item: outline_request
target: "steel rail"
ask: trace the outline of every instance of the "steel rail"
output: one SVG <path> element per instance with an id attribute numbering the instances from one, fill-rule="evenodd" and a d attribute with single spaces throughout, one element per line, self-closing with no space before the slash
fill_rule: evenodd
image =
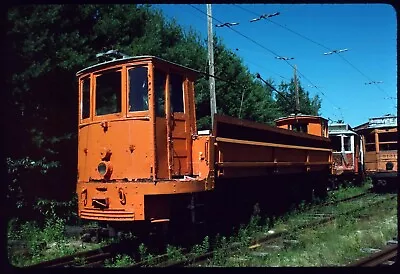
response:
<path id="1" fill-rule="evenodd" d="M 321 225 L 326 224 L 338 218 L 339 217 L 344 216 L 355 213 L 364 209 L 365 207 L 361 208 L 357 208 L 343 213 L 336 216 L 331 216 L 327 217 L 304 224 L 298 226 L 294 228 L 290 231 L 280 231 L 274 234 L 251 241 L 250 247 L 259 244 L 266 244 L 275 241 L 280 238 L 281 238 L 291 232 L 307 228 L 314 227 Z M 189 266 L 190 264 L 202 262 L 210 258 L 214 255 L 215 251 L 211 251 L 201 255 L 188 259 L 177 262 L 167 263 L 169 262 L 164 262 L 155 266 L 159 267 L 180 267 Z M 385 199 L 372 204 L 367 207 L 378 205 L 388 200 Z M 236 248 L 236 246 L 230 246 L 224 249 L 228 251 Z M 388 199 L 393 199 L 398 198 L 395 196 Z"/>
<path id="2" fill-rule="evenodd" d="M 110 244 L 110 245 L 100 248 L 69 255 L 38 263 L 27 267 L 28 268 L 42 268 L 65 267 L 91 267 L 102 266 L 105 260 L 112 257 L 117 251 L 115 244 Z M 152 261 L 164 261 L 158 264 L 158 266 L 166 267 L 173 266 L 183 266 L 187 264 L 187 260 L 171 263 L 167 263 L 165 260 L 169 257 L 165 254 L 162 254 L 155 257 Z M 281 231 L 253 241 L 251 245 L 262 243 L 264 243 L 275 240 L 283 236 L 288 232 L 286 231 Z M 336 201 L 325 203 L 317 206 L 325 206 L 355 199 L 364 196 L 370 192 L 366 192 Z M 320 224 L 322 222 L 331 220 L 333 217 L 324 218 L 304 225 L 294 229 L 300 229 L 311 226 Z M 197 260 L 201 260 L 212 256 L 213 252 L 208 252 L 195 259 Z M 143 261 L 135 264 L 129 267 L 138 267 L 145 266 L 151 262 Z"/>
<path id="3" fill-rule="evenodd" d="M 214 253 L 214 251 L 210 251 L 196 257 L 173 262 L 168 262 L 168 255 L 166 254 L 160 255 L 155 257 L 152 261 L 157 263 L 152 265 L 150 261 L 142 261 L 130 266 L 130 268 L 143 267 L 141 266 L 151 265 L 157 267 L 182 267 L 194 262 L 203 261 L 211 257 Z M 269 242 L 272 242 L 284 236 L 289 231 L 280 231 L 273 234 L 268 235 L 268 236 L 256 239 L 251 242 L 251 247 L 260 243 L 265 244 Z M 336 201 L 324 203 L 317 206 L 320 207 L 337 204 L 343 202 L 353 200 L 365 196 L 371 192 L 365 192 L 360 194 L 359 194 Z M 314 226 L 328 222 L 334 219 L 336 217 L 330 216 L 327 217 L 323 216 L 324 218 L 296 227 L 294 230 L 302 229 L 307 227 Z M 225 249 L 228 250 L 233 250 L 236 246 L 230 246 Z M 189 255 L 189 252 L 185 252 L 184 255 Z M 183 251 L 187 251 L 184 248 Z"/>
<path id="4" fill-rule="evenodd" d="M 370 267 L 382 265 L 384 263 L 390 261 L 394 258 L 397 257 L 397 252 L 398 246 L 399 245 L 395 244 L 394 245 L 390 245 L 382 250 L 367 257 L 362 258 L 355 262 L 348 265 L 350 267 L 363 266 L 365 267 L 370 266 Z"/>
<path id="5" fill-rule="evenodd" d="M 46 261 L 39 263 L 26 267 L 27 268 L 45 268 L 66 267 L 84 267 L 88 266 L 101 265 L 106 259 L 110 258 L 115 254 L 114 250 L 115 248 L 114 244 L 113 244 L 97 249 L 81 252 L 75 254 L 62 257 Z"/>
<path id="6" fill-rule="evenodd" d="M 371 194 L 371 192 L 372 188 L 368 188 L 367 191 L 356 195 L 344 198 L 339 200 L 326 202 L 319 204 L 316 205 L 311 207 L 311 209 L 314 208 L 328 206 L 335 205 L 343 202 L 355 200 L 355 199 L 366 196 L 366 195 Z"/>

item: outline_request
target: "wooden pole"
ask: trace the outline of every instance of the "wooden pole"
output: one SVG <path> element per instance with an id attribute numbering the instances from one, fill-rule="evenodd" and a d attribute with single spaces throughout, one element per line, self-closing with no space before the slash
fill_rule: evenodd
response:
<path id="1" fill-rule="evenodd" d="M 216 101 L 215 88 L 214 67 L 213 42 L 212 18 L 212 15 L 211 4 L 206 4 L 207 8 L 207 14 L 208 36 L 208 50 L 209 70 L 209 74 L 212 76 L 209 76 L 210 99 L 211 119 L 212 124 L 212 128 L 214 128 L 214 115 L 217 111 L 216 110 Z"/>
<path id="2" fill-rule="evenodd" d="M 294 69 L 294 76 L 295 92 L 295 100 L 296 98 L 295 105 L 296 103 L 295 107 L 296 113 L 297 115 L 300 111 L 299 100 L 299 92 L 297 80 L 296 69 L 297 71 L 297 67 L 295 64 Z"/>

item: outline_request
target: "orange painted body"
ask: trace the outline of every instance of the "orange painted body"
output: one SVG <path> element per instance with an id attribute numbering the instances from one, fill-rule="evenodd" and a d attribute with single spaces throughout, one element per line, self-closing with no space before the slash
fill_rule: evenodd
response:
<path id="1" fill-rule="evenodd" d="M 289 116 L 278 119 L 275 121 L 277 127 L 292 130 L 309 134 L 324 137 L 328 137 L 328 125 L 327 120 L 323 118 L 318 116 L 304 115 L 292 115 L 294 116 Z"/>
<path id="2" fill-rule="evenodd" d="M 363 145 L 362 144 L 362 149 L 364 156 L 364 167 L 366 175 L 370 176 L 374 185 L 379 184 L 384 181 L 388 182 L 389 181 L 396 182 L 398 173 L 398 163 L 397 159 L 398 149 L 398 131 L 397 116 L 388 114 L 380 117 L 369 118 L 369 121 L 355 128 L 355 131 L 361 136 Z"/>
<path id="3" fill-rule="evenodd" d="M 217 177 L 233 178 L 255 176 L 264 176 L 280 174 L 300 174 L 314 172 L 331 173 L 330 169 L 332 164 L 332 151 L 330 147 L 330 140 L 324 137 L 307 134 L 274 127 L 254 122 L 246 121 L 231 117 L 217 116 L 214 132 L 216 135 L 216 153 Z"/>
<path id="4" fill-rule="evenodd" d="M 127 60 L 120 60 L 94 66 L 78 72 L 79 84 L 79 129 L 78 152 L 78 175 L 77 192 L 79 200 L 79 216 L 85 219 L 131 221 L 138 220 L 168 218 L 168 210 L 163 214 L 159 214 L 167 205 L 168 200 L 159 198 L 160 202 L 146 204 L 146 198 L 155 195 L 185 194 L 209 190 L 213 188 L 213 181 L 208 182 L 209 170 L 206 163 L 210 161 L 198 155 L 210 155 L 205 144 L 209 137 L 193 137 L 196 131 L 193 82 L 196 75 L 193 71 L 153 57 L 140 57 Z M 144 98 L 134 95 L 135 91 L 140 94 L 142 87 Z M 161 76 L 155 80 L 156 70 Z M 192 159 L 192 149 L 196 156 Z"/>
<path id="5" fill-rule="evenodd" d="M 395 176 L 398 170 L 397 151 L 397 145 L 398 139 L 397 126 L 396 128 L 380 129 L 375 129 L 368 131 L 362 131 L 363 137 L 365 141 L 364 151 L 365 155 L 365 167 L 367 174 L 372 176 L 378 173 L 386 174 L 393 173 L 390 175 Z M 393 166 L 389 169 L 387 165 L 390 162 Z M 387 138 L 386 135 L 389 135 L 390 133 L 391 137 Z"/>
<path id="6" fill-rule="evenodd" d="M 85 219 L 108 221 L 153 221 L 168 220 L 171 215 L 171 205 L 173 201 L 185 199 L 195 193 L 213 190 L 219 178 L 233 178 L 277 174 L 318 172 L 327 173 L 332 163 L 330 142 L 321 126 L 313 125 L 311 120 L 309 130 L 313 135 L 289 131 L 253 122 L 217 115 L 215 117 L 215 125 L 211 132 L 198 132 L 196 125 L 194 91 L 195 71 L 152 56 L 143 56 L 120 59 L 92 66 L 77 73 L 79 85 L 78 156 L 78 173 L 77 188 L 79 217 Z"/>

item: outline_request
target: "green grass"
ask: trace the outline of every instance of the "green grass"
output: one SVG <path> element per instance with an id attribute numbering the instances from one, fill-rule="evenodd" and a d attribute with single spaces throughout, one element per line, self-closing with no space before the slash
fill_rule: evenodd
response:
<path id="1" fill-rule="evenodd" d="M 396 234 L 397 225 L 396 220 L 396 200 L 387 201 L 373 209 L 367 208 L 350 216 L 344 216 L 339 218 L 333 223 L 323 226 L 316 230 L 310 229 L 290 233 L 285 239 L 296 240 L 295 244 L 289 245 L 276 244 L 284 247 L 279 251 L 248 249 L 250 241 L 260 234 L 267 235 L 270 229 L 276 232 L 283 230 L 290 230 L 294 227 L 312 221 L 311 214 L 320 213 L 331 213 L 337 215 L 353 209 L 361 208 L 372 202 L 386 199 L 392 195 L 378 195 L 371 194 L 353 201 L 348 201 L 340 204 L 316 207 L 312 205 L 303 204 L 277 220 L 272 228 L 267 225 L 261 225 L 259 217 L 253 217 L 252 221 L 246 226 L 242 226 L 236 235 L 228 238 L 217 236 L 212 247 L 214 254 L 213 258 L 200 266 L 221 266 L 225 267 L 238 266 L 317 266 L 344 265 L 360 257 L 366 256 L 359 250 L 363 247 L 381 247 Z M 331 201 L 336 201 L 363 193 L 372 186 L 369 182 L 360 187 L 344 187 L 330 193 L 327 199 Z M 232 243 L 236 243 L 236 249 L 227 249 Z M 379 229 L 381 221 L 386 224 L 384 228 Z M 252 251 L 258 251 L 258 256 L 252 255 Z"/>
<path id="2" fill-rule="evenodd" d="M 391 217 L 396 216 L 392 209 L 380 212 L 376 212 L 378 217 L 385 218 L 385 227 L 374 234 L 369 229 L 361 220 L 349 217 L 339 218 L 332 226 L 325 226 L 323 230 L 308 230 L 303 234 L 293 233 L 287 237 L 298 241 L 297 245 L 289 246 L 278 252 L 273 252 L 262 258 L 253 256 L 248 248 L 251 241 L 256 235 L 265 234 L 272 228 L 267 225 L 262 225 L 260 216 L 253 216 L 249 224 L 241 226 L 236 235 L 229 238 L 218 236 L 214 240 L 206 236 L 201 243 L 194 246 L 191 251 L 192 256 L 200 255 L 212 250 L 216 252 L 208 264 L 212 266 L 295 266 L 338 265 L 343 264 L 354 258 L 364 256 L 359 250 L 362 245 L 376 248 L 382 246 L 396 228 L 396 220 Z M 70 245 L 72 239 L 67 239 L 64 234 L 65 226 L 65 220 L 57 217 L 53 213 L 42 226 L 34 222 L 26 222 L 19 225 L 12 221 L 9 223 L 8 240 L 21 240 L 27 242 L 26 252 L 22 254 L 9 254 L 9 260 L 12 265 L 19 267 L 27 266 L 55 258 L 73 254 L 85 250 L 97 248 L 107 243 L 87 244 L 83 246 Z M 310 214 L 316 212 L 312 205 L 302 204 L 294 210 L 277 221 L 272 229 L 276 231 L 283 229 L 289 229 L 300 224 L 310 221 Z M 344 187 L 330 193 L 327 200 L 334 201 L 339 200 L 365 192 L 370 186 L 366 184 L 361 187 Z M 336 213 L 362 206 L 365 202 L 357 201 L 345 203 L 332 207 L 319 208 L 317 212 Z M 136 263 L 132 257 L 121 254 L 105 262 L 105 267 L 125 267 Z M 156 257 L 142 244 L 139 248 L 140 259 L 146 262 L 145 266 L 151 266 L 157 263 Z M 167 246 L 167 255 L 170 261 L 178 261 L 192 257 L 183 254 L 180 248 L 172 246 Z M 379 223 L 371 216 L 367 224 L 379 227 Z M 229 250 L 225 247 L 231 246 L 234 242 L 236 246 L 235 251 Z M 82 263 L 77 257 L 77 264 Z M 360 231 L 354 235 L 353 231 Z"/>
<path id="3" fill-rule="evenodd" d="M 321 231 L 308 230 L 305 234 L 291 233 L 288 238 L 298 241 L 296 245 L 286 247 L 279 252 L 273 252 L 261 259 L 254 256 L 249 252 L 248 246 L 255 236 L 261 234 L 265 236 L 271 228 L 267 224 L 262 225 L 260 216 L 253 216 L 249 224 L 241 226 L 236 235 L 228 238 L 217 235 L 216 239 L 210 239 L 207 235 L 201 243 L 193 246 L 189 254 L 184 255 L 179 247 L 167 246 L 167 255 L 170 262 L 191 258 L 213 250 L 215 254 L 206 266 L 263 266 L 267 265 L 276 266 L 306 266 L 337 265 L 343 262 L 343 258 L 352 258 L 356 256 L 361 256 L 358 248 L 362 243 L 357 237 L 345 236 L 344 230 L 350 231 L 355 229 L 357 223 L 354 218 L 350 217 L 339 218 L 332 227 L 327 226 Z M 368 203 L 362 200 L 352 201 L 337 205 L 321 207 L 305 204 L 299 205 L 296 209 L 279 219 L 272 229 L 277 231 L 285 229 L 289 230 L 294 227 L 310 221 L 310 214 L 321 212 L 338 214 L 364 205 Z M 369 183 L 359 187 L 344 187 L 329 193 L 328 201 L 336 201 L 365 192 L 370 187 Z M 139 250 L 140 260 L 145 262 L 144 266 L 154 266 L 157 262 L 156 256 L 150 253 L 145 245 L 141 243 Z M 112 260 L 107 262 L 106 267 L 122 267 L 132 265 L 134 260 L 126 255 L 120 255 Z M 371 242 L 376 241 L 376 245 L 381 244 L 384 238 L 394 231 L 391 225 L 389 230 L 384 232 L 382 237 L 370 236 Z M 237 246 L 234 250 L 226 248 L 233 245 Z M 330 263 L 326 264 L 329 258 Z M 353 252 L 353 257 L 349 254 Z"/>
<path id="4" fill-rule="evenodd" d="M 397 202 L 394 200 L 388 200 L 382 204 L 373 208 L 367 208 L 352 216 L 347 216 L 341 217 L 334 222 L 317 228 L 298 231 L 289 235 L 286 239 L 296 240 L 297 244 L 284 246 L 281 250 L 273 252 L 269 250 L 250 250 L 247 248 L 241 248 L 239 252 L 228 252 L 221 249 L 217 252 L 213 260 L 209 262 L 209 266 L 223 266 L 227 267 L 244 266 L 332 266 L 345 265 L 357 259 L 366 255 L 360 250 L 363 248 L 380 248 L 397 233 Z M 255 251 L 267 253 L 264 257 L 255 256 L 251 253 Z M 283 243 L 277 243 L 279 246 Z"/>
<path id="5" fill-rule="evenodd" d="M 322 206 L 317 207 L 313 206 L 305 207 L 300 210 L 294 210 L 291 212 L 280 218 L 275 222 L 274 229 L 279 231 L 282 230 L 289 230 L 297 226 L 305 224 L 310 222 L 315 214 L 328 214 L 338 215 L 354 209 L 356 209 L 368 204 L 369 204 L 371 199 L 377 201 L 386 199 L 390 195 L 383 195 L 369 194 L 354 200 L 345 201 L 338 204 Z M 335 193 L 330 194 L 333 195 L 337 195 L 338 199 L 339 200 L 359 194 L 365 192 L 360 188 L 352 187 L 339 190 L 341 192 Z M 346 192 L 348 189 L 349 193 Z"/>
<path id="6" fill-rule="evenodd" d="M 370 181 L 366 181 L 362 186 L 353 186 L 341 187 L 337 190 L 336 190 L 329 192 L 328 197 L 328 201 L 332 201 L 332 202 L 347 198 L 353 196 L 360 194 L 365 192 L 372 187 L 372 183 Z"/>
<path id="7" fill-rule="evenodd" d="M 20 225 L 16 224 L 15 220 L 11 220 L 9 223 L 7 236 L 9 240 L 17 240 L 27 243 L 23 253 L 13 252 L 9 246 L 8 250 L 8 259 L 10 264 L 17 267 L 24 267 L 45 261 L 87 250 L 98 248 L 106 244 L 105 242 L 97 244 L 81 244 L 75 239 L 65 237 L 65 220 L 54 216 L 45 221 L 44 225 L 40 225 L 35 222 L 24 222 Z"/>

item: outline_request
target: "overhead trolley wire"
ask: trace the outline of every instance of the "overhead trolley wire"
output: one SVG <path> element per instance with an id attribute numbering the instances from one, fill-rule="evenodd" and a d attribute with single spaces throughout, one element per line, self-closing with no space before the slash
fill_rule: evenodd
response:
<path id="1" fill-rule="evenodd" d="M 246 61 L 254 65 L 267 70 L 283 79 L 288 80 L 289 80 L 288 78 L 283 76 L 278 73 L 273 71 L 274 70 L 267 69 L 262 67 L 262 65 L 249 61 Z M 241 51 L 244 49 L 236 48 L 236 51 Z M 197 17 L 199 16 L 195 15 L 197 14 L 190 12 Z M 207 18 L 207 14 L 202 13 L 204 14 Z M 196 10 L 199 11 L 199 9 Z"/>
<path id="2" fill-rule="evenodd" d="M 281 56 L 272 50 L 259 43 L 253 39 L 244 34 L 243 34 L 235 29 L 229 27 L 229 29 L 230 29 L 238 34 L 254 43 L 262 48 L 266 50 L 272 54 L 276 57 L 280 57 Z M 303 74 L 297 69 L 297 72 L 305 79 L 311 84 L 316 87 L 316 88 L 322 95 L 326 97 L 331 104 L 336 107 L 336 105 L 332 103 L 326 95 L 314 84 Z M 192 7 L 207 16 L 210 16 L 200 9 L 190 4 L 188 4 Z M 284 61 L 291 67 L 294 69 L 296 68 L 287 60 L 282 60 Z M 223 22 L 219 20 L 213 16 L 210 17 L 214 18 L 212 19 L 222 24 Z"/>
<path id="3" fill-rule="evenodd" d="M 270 18 L 264 18 L 267 20 L 272 23 L 293 33 L 301 37 L 302 38 L 307 40 L 321 47 L 330 51 L 334 51 L 332 49 L 312 39 L 293 30 L 283 25 L 269 19 Z M 340 54 L 336 53 L 339 57 L 343 59 L 346 63 L 352 67 L 357 71 L 363 76 L 371 82 L 380 90 L 389 96 L 385 90 L 384 90 L 376 83 L 369 77 L 359 69 L 353 64 Z M 250 10 L 240 6 L 236 4 L 232 4 L 235 6 L 254 15 L 259 16 L 258 14 Z"/>

